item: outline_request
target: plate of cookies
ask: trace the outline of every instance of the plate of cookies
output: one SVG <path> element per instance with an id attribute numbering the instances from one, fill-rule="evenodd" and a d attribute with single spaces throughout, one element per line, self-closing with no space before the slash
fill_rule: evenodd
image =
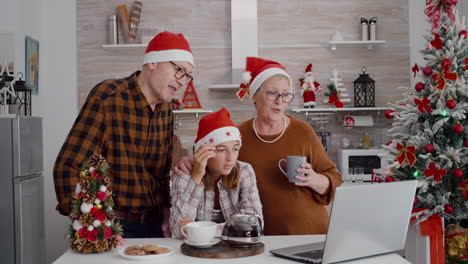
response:
<path id="1" fill-rule="evenodd" d="M 173 253 L 174 249 L 170 247 L 150 244 L 144 245 L 134 245 L 118 249 L 118 254 L 123 257 L 132 260 L 151 260 L 167 256 Z"/>

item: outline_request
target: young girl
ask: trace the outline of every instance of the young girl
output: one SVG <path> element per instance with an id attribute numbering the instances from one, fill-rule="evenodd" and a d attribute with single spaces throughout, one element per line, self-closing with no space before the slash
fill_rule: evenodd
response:
<path id="1" fill-rule="evenodd" d="M 169 223 L 173 238 L 183 238 L 180 228 L 188 223 L 195 221 L 211 221 L 222 223 L 228 220 L 233 214 L 241 212 L 259 215 L 263 222 L 262 207 L 259 196 L 254 172 L 250 164 L 238 161 L 239 150 L 241 146 L 241 134 L 230 118 L 230 114 L 224 107 L 219 111 L 206 115 L 200 119 L 198 131 L 194 147 L 193 169 L 191 175 L 182 174 L 173 176 L 171 191 L 171 201 L 172 205 Z"/>

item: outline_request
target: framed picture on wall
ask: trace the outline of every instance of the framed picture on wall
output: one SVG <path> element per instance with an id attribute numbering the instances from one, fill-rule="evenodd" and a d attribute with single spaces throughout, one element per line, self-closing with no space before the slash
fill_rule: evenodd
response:
<path id="1" fill-rule="evenodd" d="M 39 42 L 36 40 L 26 35 L 25 42 L 25 81 L 27 85 L 32 88 L 32 94 L 38 94 L 39 74 Z"/>

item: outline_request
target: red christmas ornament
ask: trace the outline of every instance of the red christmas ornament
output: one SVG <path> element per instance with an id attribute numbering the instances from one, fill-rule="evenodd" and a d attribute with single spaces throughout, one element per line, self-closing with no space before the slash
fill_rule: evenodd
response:
<path id="1" fill-rule="evenodd" d="M 464 129 L 462 125 L 458 124 L 457 124 L 453 126 L 452 131 L 456 134 L 460 134 L 462 133 Z"/>
<path id="2" fill-rule="evenodd" d="M 450 214 L 454 212 L 454 209 L 452 205 L 448 204 L 446 205 L 445 206 L 445 213 Z"/>
<path id="3" fill-rule="evenodd" d="M 457 104 L 455 100 L 451 99 L 450 99 L 446 102 L 446 106 L 451 109 L 454 109 L 456 105 Z"/>
<path id="4" fill-rule="evenodd" d="M 428 143 L 428 145 L 427 143 L 424 147 L 424 151 L 427 153 L 432 153 L 436 150 L 435 149 L 433 145 Z"/>
<path id="5" fill-rule="evenodd" d="M 467 147 L 468 147 L 468 139 L 465 139 L 464 142 L 464 146 Z"/>
<path id="6" fill-rule="evenodd" d="M 386 110 L 385 115 L 386 118 L 389 119 L 393 119 L 393 115 L 394 111 L 390 110 Z"/>
<path id="7" fill-rule="evenodd" d="M 452 173 L 453 176 L 457 178 L 462 178 L 463 176 L 463 171 L 461 169 L 457 168 L 458 169 L 455 169 Z"/>
<path id="8" fill-rule="evenodd" d="M 395 178 L 391 176 L 387 176 L 385 179 L 385 182 L 394 182 L 395 180 Z"/>
<path id="9" fill-rule="evenodd" d="M 463 35 L 465 39 L 467 38 L 468 34 L 468 32 L 464 30 L 460 31 L 458 35 L 461 36 Z"/>
<path id="10" fill-rule="evenodd" d="M 415 85 L 415 87 L 416 91 L 421 92 L 423 90 L 424 90 L 425 87 L 423 83 L 419 82 Z"/>
<path id="11" fill-rule="evenodd" d="M 433 69 L 429 66 L 428 66 L 423 69 L 423 73 L 425 76 L 429 76 L 433 73 Z"/>
<path id="12" fill-rule="evenodd" d="M 418 200 L 417 196 L 414 197 L 413 205 L 415 205 L 419 202 L 419 198 Z"/>

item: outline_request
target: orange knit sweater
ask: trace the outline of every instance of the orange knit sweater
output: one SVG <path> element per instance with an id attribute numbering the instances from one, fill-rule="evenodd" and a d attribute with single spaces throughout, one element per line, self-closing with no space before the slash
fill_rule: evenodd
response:
<path id="1" fill-rule="evenodd" d="M 265 235 L 326 234 L 328 227 L 328 213 L 324 205 L 328 204 L 332 200 L 335 188 L 342 184 L 342 178 L 335 165 L 329 158 L 313 128 L 302 120 L 289 116 L 291 121 L 284 134 L 279 140 L 273 143 L 264 143 L 257 138 L 252 127 L 252 119 L 244 122 L 238 126 L 242 135 L 242 146 L 240 151 L 239 160 L 249 163 L 253 166 L 257 179 L 257 184 L 262 204 L 265 223 Z M 290 183 L 278 167 L 278 161 L 287 156 L 306 156 L 308 161 L 316 172 L 327 176 L 330 180 L 330 188 L 323 196 L 318 194 L 308 187 L 300 187 Z M 280 134 L 268 136 L 260 135 L 264 140 L 273 140 Z"/>

